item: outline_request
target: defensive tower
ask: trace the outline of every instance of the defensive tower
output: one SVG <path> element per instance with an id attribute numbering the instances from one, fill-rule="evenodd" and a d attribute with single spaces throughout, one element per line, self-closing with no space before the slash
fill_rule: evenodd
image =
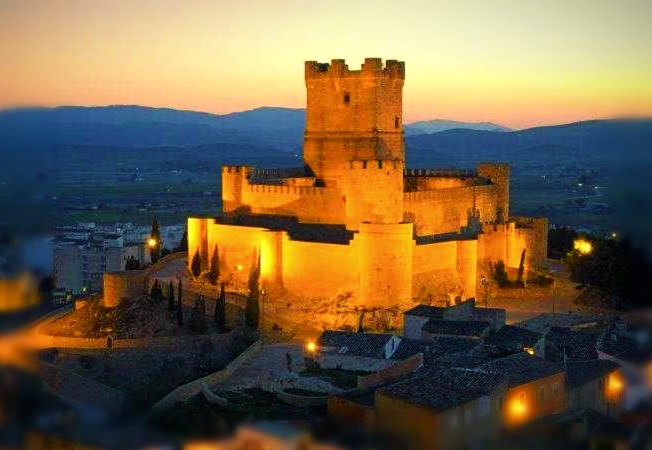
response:
<path id="1" fill-rule="evenodd" d="M 402 91 L 405 75 L 405 63 L 387 59 L 384 68 L 381 58 L 366 58 L 360 70 L 350 70 L 342 59 L 333 59 L 330 64 L 311 61 L 305 62 L 305 78 L 307 93 L 306 125 L 304 139 L 304 160 L 318 179 L 328 186 L 340 183 L 351 160 L 386 160 L 405 161 L 403 138 L 402 107 Z"/>

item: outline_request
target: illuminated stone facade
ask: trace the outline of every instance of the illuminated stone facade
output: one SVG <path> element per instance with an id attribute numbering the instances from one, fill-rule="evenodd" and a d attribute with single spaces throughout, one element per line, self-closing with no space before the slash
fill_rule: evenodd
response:
<path id="1" fill-rule="evenodd" d="M 245 166 L 222 166 L 222 192 L 223 214 L 217 218 L 188 218 L 189 259 L 198 252 L 206 270 L 215 247 L 219 249 L 222 280 L 245 283 L 247 274 L 260 255 L 262 284 L 270 292 L 308 299 L 344 299 L 356 308 L 400 310 L 417 302 L 456 296 L 473 297 L 487 262 L 504 261 L 508 268 L 518 267 L 522 251 L 526 249 L 526 268 L 540 267 L 546 257 L 547 223 L 545 219 L 511 219 L 509 215 L 509 166 L 505 164 L 482 164 L 472 171 L 447 171 L 428 169 L 406 169 L 403 133 L 402 103 L 405 63 L 368 57 L 360 70 L 350 70 L 343 60 L 334 60 L 329 64 L 305 62 L 307 105 L 304 141 L 304 167 L 293 169 L 261 169 Z"/>

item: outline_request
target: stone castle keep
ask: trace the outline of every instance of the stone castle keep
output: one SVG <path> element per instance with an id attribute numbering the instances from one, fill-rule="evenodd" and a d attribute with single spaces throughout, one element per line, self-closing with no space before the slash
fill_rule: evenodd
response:
<path id="1" fill-rule="evenodd" d="M 458 296 L 466 298 L 475 296 L 482 274 L 489 278 L 488 265 L 502 259 L 508 268 L 518 267 L 524 249 L 526 269 L 539 267 L 546 258 L 547 220 L 509 217 L 510 170 L 508 164 L 482 163 L 473 171 L 443 171 L 435 169 L 406 169 L 403 133 L 402 92 L 405 76 L 405 62 L 367 58 L 360 70 L 350 70 L 342 59 L 327 64 L 308 61 L 305 65 L 307 105 L 303 150 L 304 168 L 262 169 L 245 166 L 222 166 L 222 192 L 223 214 L 216 218 L 188 218 L 188 267 L 197 252 L 207 270 L 215 247 L 219 250 L 221 279 L 245 283 L 252 264 L 260 260 L 261 282 L 268 292 L 285 293 L 296 298 L 315 299 L 346 298 L 357 308 L 402 308 L 420 302 Z"/>

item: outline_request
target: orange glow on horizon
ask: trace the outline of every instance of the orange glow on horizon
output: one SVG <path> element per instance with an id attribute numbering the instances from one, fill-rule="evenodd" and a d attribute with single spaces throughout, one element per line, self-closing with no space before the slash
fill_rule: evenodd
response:
<path id="1" fill-rule="evenodd" d="M 303 60 L 329 61 L 333 58 L 345 58 L 352 69 L 358 67 L 365 57 L 406 60 L 407 74 L 404 96 L 405 122 L 437 118 L 466 121 L 490 121 L 516 128 L 589 119 L 628 116 L 652 116 L 652 60 L 648 56 L 652 33 L 646 19 L 652 15 L 652 3 L 641 1 L 624 6 L 606 1 L 592 6 L 588 15 L 585 2 L 551 2 L 537 6 L 535 15 L 528 3 L 508 0 L 497 10 L 491 3 L 467 0 L 456 2 L 414 0 L 398 4 L 388 0 L 349 2 L 335 0 L 326 3 L 252 0 L 195 0 L 191 7 L 182 0 L 111 2 L 21 0 L 4 5 L 0 19 L 0 58 L 10 70 L 0 71 L 0 108 L 18 105 L 90 105 L 131 104 L 224 113 L 264 106 L 304 107 Z"/>

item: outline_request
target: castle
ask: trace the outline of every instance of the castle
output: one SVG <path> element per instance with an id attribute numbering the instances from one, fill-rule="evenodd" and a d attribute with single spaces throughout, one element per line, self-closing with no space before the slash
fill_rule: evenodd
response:
<path id="1" fill-rule="evenodd" d="M 547 220 L 509 217 L 510 168 L 507 164 L 485 163 L 472 170 L 406 169 L 402 109 L 402 90 L 405 78 L 405 62 L 367 57 L 360 70 L 350 70 L 343 60 L 336 59 L 329 63 L 305 62 L 307 104 L 303 151 L 304 167 L 281 169 L 262 169 L 245 166 L 222 166 L 222 194 L 223 214 L 216 218 L 188 218 L 188 267 L 196 253 L 207 271 L 215 248 L 219 253 L 221 279 L 243 284 L 253 264 L 260 264 L 262 289 L 308 299 L 345 298 L 358 308 L 403 308 L 421 302 L 450 297 L 474 297 L 490 264 L 502 259 L 508 268 L 518 267 L 525 249 L 525 269 L 540 267 L 546 258 Z"/>

